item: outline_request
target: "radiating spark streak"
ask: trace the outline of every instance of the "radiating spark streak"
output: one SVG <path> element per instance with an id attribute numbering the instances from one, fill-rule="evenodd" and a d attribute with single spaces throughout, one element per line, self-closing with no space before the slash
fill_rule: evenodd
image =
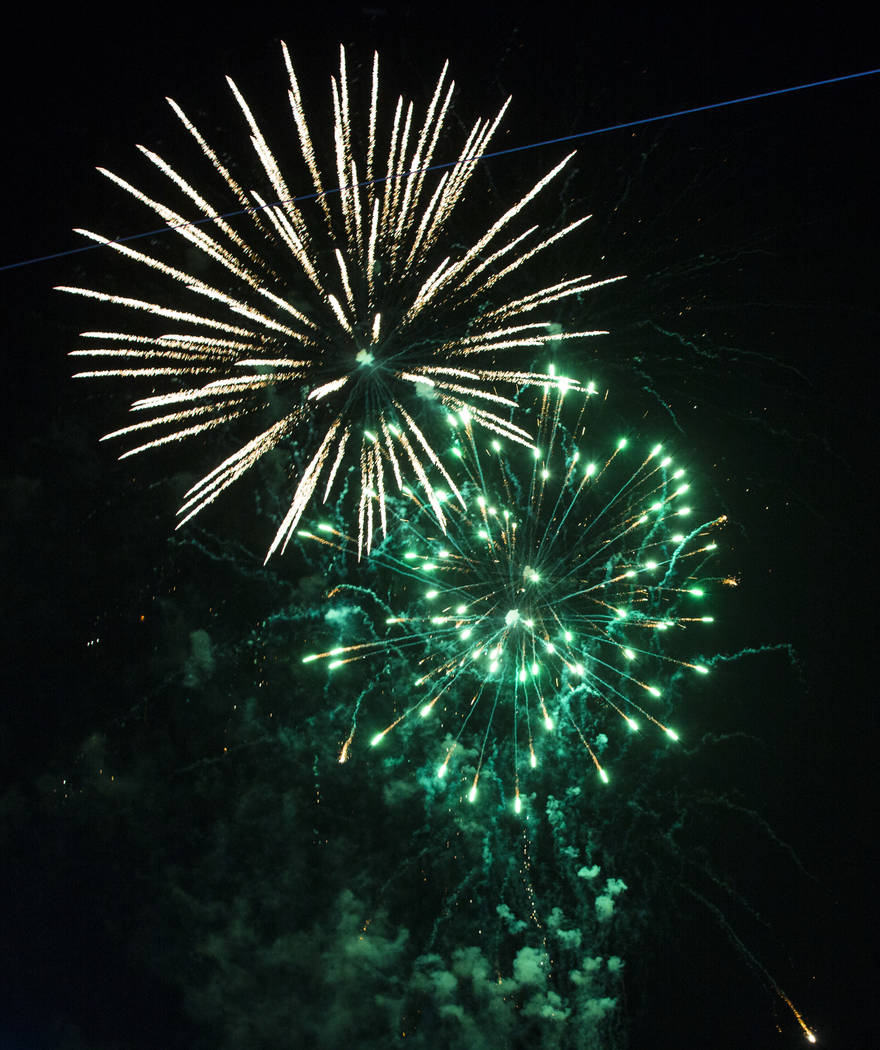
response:
<path id="1" fill-rule="evenodd" d="M 174 100 L 166 96 L 166 100 L 187 131 L 194 139 L 207 159 L 237 200 L 258 230 L 264 231 L 265 227 L 261 220 L 259 211 L 254 208 L 247 194 L 234 178 L 227 168 L 222 163 L 196 127 L 191 123 L 182 109 Z"/>
<path id="2" fill-rule="evenodd" d="M 215 499 L 219 494 L 253 465 L 268 449 L 273 448 L 286 433 L 289 426 L 289 420 L 284 418 L 239 449 L 198 482 L 187 492 L 185 500 L 178 512 L 178 516 L 183 515 L 176 527 L 180 528 L 187 521 Z"/>
<path id="3" fill-rule="evenodd" d="M 155 449 L 214 428 L 223 423 L 227 423 L 241 416 L 243 412 L 234 412 L 217 416 L 206 422 L 189 427 L 180 428 L 171 433 L 127 450 L 118 456 L 120 460 L 126 459 L 146 451 Z M 103 440 L 113 435 L 106 435 Z M 151 421 L 152 426 L 157 421 Z"/>
<path id="4" fill-rule="evenodd" d="M 313 389 L 307 396 L 307 400 L 319 400 L 340 389 L 351 380 L 349 376 L 344 376 Z"/>
<path id="5" fill-rule="evenodd" d="M 329 473 L 322 502 L 326 503 L 332 488 L 337 472 L 342 461 L 346 445 L 350 435 L 348 431 L 345 431 L 342 436 L 338 444 L 336 457 Z"/>
<path id="6" fill-rule="evenodd" d="M 442 530 L 446 516 L 432 478 L 439 477 L 458 502 L 462 496 L 432 442 L 446 412 L 467 413 L 472 426 L 528 446 L 533 436 L 515 417 L 519 389 L 542 384 L 570 388 L 571 381 L 505 365 L 510 353 L 599 335 L 594 331 L 560 330 L 556 314 L 534 315 L 612 281 L 579 274 L 504 298 L 504 279 L 583 227 L 587 216 L 540 235 L 534 222 L 519 231 L 513 225 L 572 159 L 563 158 L 467 247 L 457 249 L 445 232 L 508 108 L 509 98 L 491 119 L 476 118 L 457 151 L 457 162 L 438 176 L 428 170 L 453 127 L 449 117 L 455 86 L 445 64 L 421 116 L 413 102 L 398 98 L 387 138 L 381 133 L 379 58 L 373 55 L 366 120 L 359 126 L 345 50 L 340 48 L 338 74 L 331 78 L 332 126 L 323 143 L 311 130 L 288 49 L 282 43 L 293 135 L 301 153 L 303 173 L 285 173 L 240 88 L 227 77 L 258 162 L 261 185 L 248 192 L 178 104 L 168 103 L 211 167 L 204 185 L 184 176 L 169 160 L 143 145 L 139 152 L 184 204 L 174 207 L 107 169 L 98 169 L 135 202 L 157 216 L 172 232 L 153 252 L 139 251 L 91 231 L 79 231 L 174 289 L 168 303 L 84 288 L 62 289 L 127 312 L 131 320 L 170 319 L 182 330 L 157 336 L 146 327 L 83 334 L 86 345 L 73 351 L 94 361 L 79 377 L 167 381 L 171 388 L 132 401 L 131 409 L 149 418 L 111 431 L 107 438 L 128 439 L 153 427 L 165 431 L 121 453 L 125 456 L 181 441 L 219 426 L 248 426 L 239 449 L 202 478 L 186 495 L 178 516 L 185 523 L 272 451 L 282 447 L 293 456 L 293 495 L 268 551 L 283 550 L 313 496 L 328 500 L 352 464 L 360 476 L 353 490 L 361 554 L 387 533 L 390 500 L 412 480 L 419 485 Z M 294 201 L 290 187 L 304 177 L 312 183 L 317 202 Z M 230 194 L 245 211 L 241 223 L 224 215 Z M 176 308 L 184 297 L 197 297 L 199 310 Z M 341 191 L 328 194 L 327 170 Z"/>
<path id="7" fill-rule="evenodd" d="M 493 350 L 530 347 L 543 347 L 550 343 L 562 342 L 568 339 L 607 335 L 608 331 L 596 330 L 567 333 L 550 334 L 543 336 L 531 336 L 526 338 L 508 339 L 502 339 L 498 337 L 491 341 L 487 340 L 482 345 L 471 340 L 464 341 L 462 345 L 450 351 L 450 356 L 464 356 L 472 354 L 483 353 L 487 349 Z"/>
<path id="8" fill-rule="evenodd" d="M 212 337 L 189 335 L 172 335 L 168 334 L 154 338 L 118 332 L 88 331 L 81 333 L 82 338 L 102 339 L 151 345 L 178 347 L 188 349 L 199 347 L 202 354 L 215 354 L 227 360 L 237 359 L 239 351 L 247 348 L 247 344 L 234 340 L 225 340 Z M 71 351 L 69 356 L 86 355 L 91 351 Z"/>
<path id="9" fill-rule="evenodd" d="M 128 246 L 112 240 L 83 228 L 75 228 L 74 232 L 107 247 L 131 260 L 139 262 L 165 275 L 173 278 L 193 290 L 201 285 L 195 285 L 193 276 L 189 274 Z"/>
<path id="10" fill-rule="evenodd" d="M 148 368 L 109 369 L 105 368 L 97 370 L 79 372 L 74 374 L 73 378 L 95 378 L 124 377 L 128 378 L 209 374 L 212 370 L 208 368 L 191 368 L 154 367 Z"/>
<path id="11" fill-rule="evenodd" d="M 460 503 L 464 506 L 465 502 L 455 482 L 442 463 L 433 448 L 414 421 L 402 406 L 397 406 L 401 416 L 407 425 L 409 432 L 414 435 L 431 462 L 439 471 Z"/>
<path id="12" fill-rule="evenodd" d="M 108 433 L 101 438 L 102 441 L 110 440 L 120 436 L 168 423 L 178 423 L 185 419 L 217 412 L 224 409 L 232 409 L 243 404 L 240 399 L 206 405 L 197 406 L 162 417 L 157 417 L 130 425 L 120 430 Z M 222 419 L 231 418 L 231 415 L 224 415 Z M 131 450 L 123 455 L 131 455 Z M 252 410 L 250 406 L 246 410 Z"/>
<path id="13" fill-rule="evenodd" d="M 267 561 L 280 545 L 283 551 L 298 523 L 316 486 L 329 449 L 342 422 L 338 417 L 330 426 L 313 458 L 303 473 L 289 509 L 271 544 L 265 559 Z"/>
<path id="14" fill-rule="evenodd" d="M 243 251 L 247 252 L 248 248 L 246 242 L 204 198 L 199 194 L 197 190 L 158 155 L 145 147 L 138 146 L 139 150 L 153 163 L 193 201 L 205 215 L 211 217 L 216 224 L 216 228 L 220 230 Z"/>
<path id="15" fill-rule="evenodd" d="M 584 216 L 543 240 L 528 251 L 518 256 L 509 265 L 492 276 L 491 284 L 512 272 L 544 250 L 571 233 L 592 217 Z M 532 234 L 538 227 L 533 227 L 525 233 L 515 238 L 505 246 L 498 250 L 473 270 L 466 283 L 470 283 L 501 258 L 506 255 L 524 239 Z"/>
<path id="16" fill-rule="evenodd" d="M 500 231 L 556 176 L 575 154 L 571 153 L 544 177 L 514 206 L 498 219 L 475 245 L 467 251 L 463 257 L 446 270 L 441 279 L 434 282 L 431 288 L 430 298 L 434 296 L 438 290 L 464 271 L 483 251 Z M 423 308 L 429 297 L 427 295 L 421 304 Z"/>
<path id="17" fill-rule="evenodd" d="M 191 323 L 236 335 L 245 336 L 252 335 L 248 330 L 202 316 L 163 307 L 157 304 L 87 289 L 64 286 L 57 286 L 57 290 L 79 295 L 99 301 L 120 305 L 136 310 L 146 311 L 154 315 L 187 323 Z"/>
<path id="18" fill-rule="evenodd" d="M 321 178 L 304 111 L 299 87 L 286 43 L 282 41 L 281 47 L 290 82 L 289 99 L 300 142 L 303 155 L 311 175 L 314 188 L 328 225 L 332 225 L 332 218 Z M 377 66 L 373 76 L 377 78 Z"/>

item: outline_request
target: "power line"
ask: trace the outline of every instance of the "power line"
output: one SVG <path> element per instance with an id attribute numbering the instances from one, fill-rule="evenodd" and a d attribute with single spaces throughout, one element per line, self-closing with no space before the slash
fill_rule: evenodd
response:
<path id="1" fill-rule="evenodd" d="M 880 73 L 880 67 L 868 70 L 758 93 L 718 102 L 677 110 L 654 116 L 605 126 L 591 130 L 486 153 L 454 161 L 440 163 L 407 172 L 396 178 L 405 178 L 416 174 L 442 170 L 478 160 L 487 160 L 506 155 L 579 140 L 610 132 L 627 129 L 749 102 L 870 76 Z M 258 207 L 238 209 L 191 222 L 149 230 L 111 240 L 110 244 L 119 244 L 165 234 L 177 229 L 193 228 L 216 221 L 216 218 L 228 219 L 277 206 L 283 203 L 299 203 L 318 198 L 321 194 L 313 192 L 290 198 L 286 201 L 277 201 Z M 106 243 L 90 244 L 31 258 L 0 266 L 0 272 L 16 269 L 105 247 Z M 358 188 L 385 183 L 392 177 L 388 176 L 358 183 Z M 354 184 L 324 191 L 323 197 L 355 188 Z"/>

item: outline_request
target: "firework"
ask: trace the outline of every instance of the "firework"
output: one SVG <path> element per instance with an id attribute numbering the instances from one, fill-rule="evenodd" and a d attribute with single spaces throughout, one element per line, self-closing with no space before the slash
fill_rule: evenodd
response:
<path id="1" fill-rule="evenodd" d="M 664 722 L 663 682 L 683 669 L 706 675 L 709 663 L 673 656 L 681 647 L 677 636 L 690 626 L 713 622 L 704 608 L 708 585 L 718 581 L 703 574 L 703 564 L 716 547 L 712 534 L 724 516 L 704 521 L 693 507 L 686 473 L 661 446 L 629 435 L 610 442 L 595 432 L 584 411 L 590 398 L 598 396 L 594 385 L 566 394 L 567 381 L 555 376 L 538 405 L 538 445 L 531 451 L 514 448 L 509 455 L 500 439 L 482 439 L 466 411 L 450 415 L 449 461 L 458 463 L 464 506 L 446 492 L 434 492 L 447 508 L 445 532 L 424 495 L 410 490 L 407 507 L 400 513 L 395 537 L 379 546 L 371 558 L 405 581 L 408 595 L 417 594 L 407 611 L 388 618 L 388 639 L 341 646 L 305 657 L 306 662 L 325 659 L 331 668 L 390 649 L 415 653 L 414 702 L 398 711 L 392 723 L 373 738 L 374 745 L 409 716 L 438 716 L 451 727 L 452 740 L 437 771 L 443 778 L 469 723 L 484 723 L 470 795 L 474 799 L 490 730 L 500 720 L 510 724 L 515 744 L 515 807 L 521 809 L 519 790 L 521 753 L 536 767 L 539 735 L 565 726 L 574 731 L 604 781 L 608 780 L 591 733 L 601 710 L 617 715 L 630 731 L 648 722 L 677 740 L 676 731 Z M 346 550 L 357 550 L 357 540 L 326 521 L 300 536 Z M 353 730 L 341 751 L 344 760 L 352 743 Z"/>
<path id="2" fill-rule="evenodd" d="M 351 467 L 359 473 L 355 512 L 359 551 L 370 550 L 376 528 L 387 534 L 387 492 L 410 479 L 419 484 L 443 529 L 446 513 L 429 478 L 438 476 L 461 504 L 464 499 L 431 444 L 434 418 L 440 412 L 467 412 L 473 425 L 529 446 L 532 437 L 510 415 L 516 391 L 549 378 L 501 360 L 515 349 L 535 351 L 551 342 L 605 334 L 591 330 L 562 331 L 545 315 L 549 307 L 618 278 L 596 281 L 583 274 L 504 296 L 513 273 L 584 224 L 587 215 L 546 236 L 518 221 L 529 204 L 563 169 L 574 154 L 564 158 L 467 248 L 449 248 L 449 224 L 511 100 L 490 120 L 478 119 L 452 162 L 432 172 L 455 88 L 444 65 L 423 120 L 417 120 L 413 104 L 399 97 L 386 138 L 379 130 L 379 65 L 374 55 L 366 128 L 355 128 L 344 48 L 337 77 L 331 77 L 334 151 L 329 176 L 323 175 L 290 56 L 282 44 L 302 169 L 294 178 L 286 178 L 240 90 L 228 81 L 250 131 L 263 189 L 247 191 L 177 104 L 167 100 L 213 169 L 213 189 L 199 189 L 154 151 L 138 148 L 170 183 L 179 203 L 166 205 L 104 168 L 102 173 L 161 219 L 171 233 L 160 245 L 199 261 L 166 260 L 85 230 L 76 231 L 157 274 L 173 294 L 166 304 L 79 287 L 62 290 L 120 307 L 125 315 L 141 317 L 141 325 L 124 330 L 83 332 L 87 345 L 73 352 L 97 363 L 77 377 L 111 377 L 169 386 L 130 405 L 138 421 L 105 436 L 130 443 L 122 458 L 247 420 L 253 434 L 190 489 L 178 513 L 184 524 L 274 449 L 290 454 L 293 496 L 266 556 L 284 548 L 312 499 L 329 499 Z M 237 221 L 210 202 L 219 193 L 224 206 L 238 206 Z"/>

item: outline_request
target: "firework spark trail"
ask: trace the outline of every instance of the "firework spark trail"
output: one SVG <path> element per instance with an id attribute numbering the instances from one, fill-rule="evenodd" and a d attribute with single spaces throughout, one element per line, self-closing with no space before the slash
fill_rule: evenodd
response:
<path id="1" fill-rule="evenodd" d="M 602 447 L 585 418 L 585 407 L 597 388 L 568 383 L 554 375 L 539 402 L 538 446 L 530 453 L 515 446 L 508 458 L 500 440 L 480 438 L 466 410 L 449 416 L 451 445 L 446 455 L 459 466 L 461 502 L 442 490 L 431 488 L 447 514 L 443 531 L 431 500 L 412 489 L 404 492 L 405 509 L 397 515 L 397 537 L 375 548 L 370 560 L 406 582 L 411 608 L 385 621 L 393 630 L 386 639 L 343 645 L 304 657 L 304 663 L 325 659 L 331 669 L 384 653 L 414 653 L 419 670 L 413 684 L 415 693 L 372 741 L 375 745 L 405 719 L 417 713 L 451 720 L 453 741 L 437 771 L 442 778 L 477 708 L 486 713 L 470 795 L 474 799 L 489 735 L 502 707 L 508 710 L 515 742 L 523 732 L 531 768 L 537 765 L 535 726 L 552 731 L 562 722 L 571 727 L 603 780 L 609 779 L 588 737 L 598 709 L 613 711 L 633 731 L 644 718 L 676 741 L 677 733 L 664 722 L 658 683 L 669 669 L 708 674 L 711 661 L 696 662 L 673 655 L 672 637 L 692 624 L 713 622 L 699 607 L 707 586 L 721 581 L 702 574 L 701 565 L 717 547 L 709 535 L 725 521 L 724 516 L 691 525 L 692 508 L 683 501 L 691 486 L 658 444 L 638 454 L 635 441 L 620 440 L 598 461 L 586 462 L 578 446 L 585 439 L 595 451 Z M 359 542 L 341 527 L 325 522 L 299 536 L 342 551 L 356 553 Z M 515 745 L 515 809 L 520 812 L 519 750 Z M 343 752 L 347 758 L 354 735 L 350 733 Z M 563 401 L 576 412 L 563 414 Z"/>
<path id="2" fill-rule="evenodd" d="M 246 190 L 177 103 L 167 100 L 219 180 L 220 191 L 236 200 L 246 215 L 237 230 L 179 170 L 150 149 L 138 147 L 182 201 L 175 208 L 102 167 L 102 174 L 161 219 L 199 261 L 183 267 L 83 229 L 78 233 L 110 248 L 201 304 L 192 310 L 76 286 L 61 289 L 145 317 L 146 331 L 84 331 L 86 345 L 73 353 L 93 359 L 96 366 L 76 376 L 168 381 L 173 389 L 135 400 L 130 408 L 141 420 L 106 437 L 137 439 L 122 455 L 130 456 L 263 415 L 271 420 L 190 489 L 179 513 L 181 527 L 270 452 L 289 449 L 296 459 L 294 492 L 266 556 L 285 548 L 312 499 L 328 500 L 340 478 L 353 466 L 361 474 L 356 514 L 358 553 L 369 551 L 378 532 L 387 535 L 388 468 L 399 489 L 409 477 L 421 484 L 443 527 L 443 512 L 428 479 L 440 463 L 430 441 L 432 414 L 469 412 L 473 424 L 506 439 L 531 444 L 531 435 L 510 418 L 520 388 L 554 381 L 553 377 L 499 361 L 509 350 L 539 351 L 551 343 L 605 334 L 590 330 L 559 331 L 557 323 L 534 315 L 612 281 L 578 275 L 505 298 L 495 287 L 580 227 L 588 215 L 544 237 L 536 226 L 512 231 L 523 211 L 565 168 L 573 154 L 559 162 L 467 248 L 452 253 L 441 247 L 449 223 L 507 109 L 509 98 L 492 120 L 477 119 L 451 167 L 435 180 L 429 170 L 445 132 L 454 86 L 444 66 L 421 124 L 412 103 L 398 98 L 388 138 L 380 132 L 378 55 L 373 58 L 367 127 L 355 128 L 345 50 L 340 48 L 339 76 L 331 77 L 333 162 L 324 176 L 288 49 L 282 45 L 291 111 L 305 171 L 316 202 L 301 206 L 244 97 L 233 80 L 227 81 L 248 128 L 266 190 Z M 166 321 L 181 328 L 152 335 Z M 365 155 L 358 154 L 358 136 L 365 138 Z"/>
<path id="3" fill-rule="evenodd" d="M 807 1041 L 813 1045 L 817 1042 L 816 1034 L 808 1025 L 802 1015 L 789 997 L 759 960 L 748 948 L 736 932 L 720 908 L 691 886 L 683 882 L 681 887 L 703 905 L 714 917 L 719 926 L 725 933 L 731 942 L 759 977 L 787 1007 L 800 1028 Z"/>

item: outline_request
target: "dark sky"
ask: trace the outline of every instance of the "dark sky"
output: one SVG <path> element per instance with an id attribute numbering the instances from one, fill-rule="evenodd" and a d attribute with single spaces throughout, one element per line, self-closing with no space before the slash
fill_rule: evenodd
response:
<path id="1" fill-rule="evenodd" d="M 728 604 L 721 649 L 792 647 L 732 663 L 718 693 L 686 708 L 703 739 L 680 769 L 641 774 L 630 764 L 632 807 L 609 814 L 603 853 L 631 883 L 632 923 L 620 935 L 633 1046 L 800 1046 L 803 1038 L 759 971 L 765 967 L 831 1048 L 870 1045 L 876 975 L 873 898 L 876 718 L 872 680 L 874 561 L 876 278 L 875 134 L 880 75 L 583 139 L 572 179 L 548 203 L 596 216 L 570 265 L 629 275 L 621 291 L 597 299 L 593 319 L 611 331 L 615 349 L 594 366 L 636 413 L 675 423 L 704 463 L 733 522 L 730 557 L 741 584 Z M 290 700 L 243 699 L 284 644 L 269 617 L 322 601 L 312 566 L 296 553 L 266 574 L 258 568 L 267 536 L 251 519 L 247 493 L 177 542 L 168 539 L 188 471 L 170 455 L 123 470 L 96 439 L 120 421 L 125 399 L 70 382 L 67 357 L 89 310 L 50 291 L 55 283 L 98 282 L 114 264 L 93 254 L 36 263 L 0 273 L 5 359 L 4 702 L 0 717 L 0 1050 L 265 1045 L 273 1026 L 244 1021 L 249 1001 L 283 1027 L 285 987 L 266 980 L 288 894 L 293 920 L 284 951 L 315 964 L 291 971 L 340 1023 L 337 1045 L 384 1045 L 349 1000 L 400 992 L 406 955 L 394 932 L 430 929 L 430 907 L 447 908 L 444 879 L 435 873 L 425 898 L 391 887 L 396 855 L 433 857 L 444 823 L 369 815 L 383 782 L 366 752 L 346 781 L 317 744 L 321 722 L 308 711 L 308 686 L 288 683 Z M 172 155 L 182 140 L 162 96 L 177 98 L 208 133 L 247 143 L 221 77 L 231 74 L 262 116 L 284 98 L 279 38 L 289 43 L 306 97 L 323 106 L 340 39 L 364 62 L 377 47 L 390 84 L 424 101 L 448 56 L 464 123 L 514 97 L 498 147 L 512 147 L 875 67 L 875 36 L 837 9 L 804 9 L 787 23 L 761 7 L 687 18 L 617 7 L 588 14 L 554 4 L 444 6 L 418 13 L 391 5 L 273 14 L 162 16 L 155 8 L 50 20 L 30 11 L 4 59 L 4 264 L 74 248 L 76 224 L 119 235 L 156 224 L 125 207 L 93 167 L 138 174 L 137 141 Z M 376 915 L 387 959 L 400 959 L 401 972 L 358 983 L 329 945 L 345 943 L 359 904 Z M 519 191 L 570 148 L 558 145 L 491 161 L 486 185 Z M 197 660 L 192 631 L 206 630 L 214 645 L 214 677 Z M 321 1044 L 313 1016 L 287 1045 Z M 669 847 L 677 805 L 686 828 L 680 858 Z M 232 771 L 212 780 L 224 747 L 239 755 Z M 684 882 L 716 902 L 720 915 L 678 888 Z M 321 853 L 313 826 L 332 829 L 334 846 Z M 262 991 L 248 990 L 249 954 Z M 113 767 L 118 791 L 100 780 Z"/>

